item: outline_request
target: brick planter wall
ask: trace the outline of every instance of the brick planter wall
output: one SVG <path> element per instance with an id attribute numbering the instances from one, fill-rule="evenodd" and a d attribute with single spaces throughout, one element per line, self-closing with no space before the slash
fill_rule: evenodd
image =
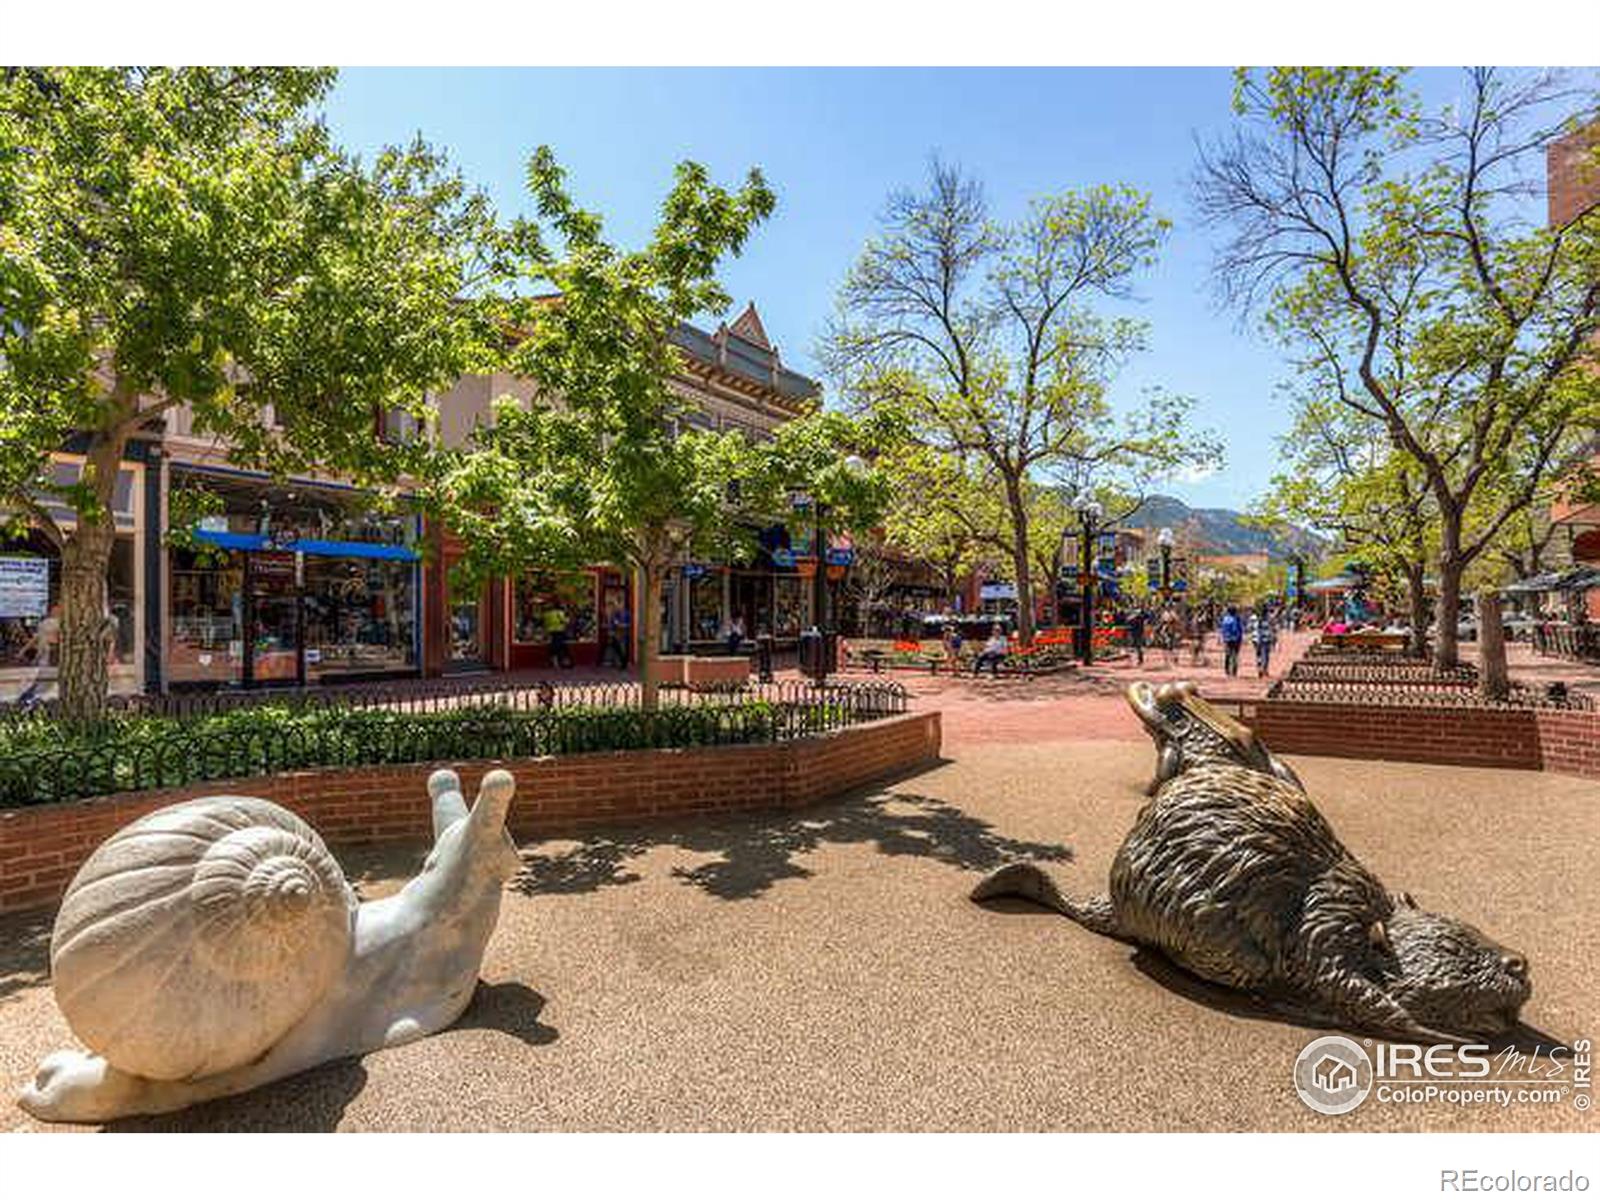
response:
<path id="1" fill-rule="evenodd" d="M 607 823 L 806 805 L 938 758 L 942 742 L 938 711 L 893 717 L 810 738 L 781 743 L 595 753 L 510 761 L 449 764 L 459 770 L 469 802 L 484 772 L 500 765 L 512 771 L 519 784 L 508 824 L 519 841 L 548 838 Z M 332 845 L 431 838 L 431 808 L 424 783 L 439 763 L 292 772 L 276 776 L 200 783 L 177 789 L 122 794 L 62 804 L 0 811 L 0 913 L 57 902 L 84 859 L 106 838 L 127 823 L 162 806 L 205 795 L 242 794 L 270 799 L 300 814 Z"/>
<path id="2" fill-rule="evenodd" d="M 1242 705 L 1243 718 L 1275 752 L 1459 765 L 1554 771 L 1600 779 L 1600 713 L 1569 710 L 1480 709 L 1413 705 L 1363 705 L 1265 699 Z"/>

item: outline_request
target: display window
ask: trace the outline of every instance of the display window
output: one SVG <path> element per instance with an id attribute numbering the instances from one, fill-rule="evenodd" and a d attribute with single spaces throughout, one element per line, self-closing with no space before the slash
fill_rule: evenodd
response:
<path id="1" fill-rule="evenodd" d="M 800 578 L 792 575 L 774 576 L 773 633 L 778 638 L 797 637 L 801 631 L 805 610 L 804 590 Z"/>
<path id="2" fill-rule="evenodd" d="M 174 548 L 171 553 L 170 568 L 171 625 L 168 659 L 169 678 L 175 683 L 213 682 L 232 685 L 242 681 L 244 661 L 244 555 L 234 551 L 192 551 Z"/>
<path id="3" fill-rule="evenodd" d="M 723 601 L 724 579 L 721 571 L 710 571 L 692 580 L 689 594 L 690 608 L 690 636 L 692 640 L 706 641 L 719 638 L 723 616 Z"/>
<path id="4" fill-rule="evenodd" d="M 322 680 L 341 675 L 398 672 L 415 667 L 414 610 L 415 566 L 409 561 L 363 558 L 345 558 L 303 555 L 303 584 L 301 595 L 307 680 Z M 262 595 L 257 595 L 256 616 L 259 636 L 285 642 L 293 637 L 292 619 L 262 605 Z"/>
<path id="5" fill-rule="evenodd" d="M 61 631 L 61 558 L 59 549 L 42 529 L 32 527 L 12 538 L 0 538 L 0 702 L 51 699 L 57 694 Z M 140 508 L 144 467 L 126 463 L 118 472 L 111 502 L 116 531 L 107 568 L 106 615 L 113 625 L 107 644 L 109 687 L 113 693 L 137 692 L 143 686 L 143 601 L 145 582 L 142 561 L 145 528 Z M 70 487 L 81 476 L 82 457 L 62 454 L 52 456 L 49 471 L 57 488 Z M 39 504 L 63 530 L 71 532 L 75 515 L 54 494 L 40 495 Z"/>
<path id="6" fill-rule="evenodd" d="M 512 614 L 514 640 L 519 644 L 536 645 L 549 644 L 552 632 L 565 631 L 568 642 L 592 642 L 596 640 L 596 576 L 590 572 L 565 572 L 536 570 L 525 573 L 516 581 Z"/>

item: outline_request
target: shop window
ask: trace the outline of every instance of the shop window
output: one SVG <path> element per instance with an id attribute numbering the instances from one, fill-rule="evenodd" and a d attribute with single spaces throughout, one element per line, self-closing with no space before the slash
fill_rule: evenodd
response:
<path id="1" fill-rule="evenodd" d="M 802 582 L 796 575 L 774 576 L 774 605 L 773 632 L 776 637 L 783 638 L 796 637 L 800 634 L 805 609 Z"/>
<path id="2" fill-rule="evenodd" d="M 596 638 L 595 593 L 596 577 L 588 572 L 530 571 L 516 581 L 513 614 L 514 639 L 520 644 L 548 644 L 552 630 L 566 629 L 570 641 L 593 642 Z"/>
<path id="3" fill-rule="evenodd" d="M 208 682 L 235 683 L 241 680 L 244 654 L 243 630 L 243 590 L 244 556 L 236 551 L 207 551 L 199 553 L 181 549 L 171 550 L 171 644 L 168 656 L 169 678 L 174 682 Z"/>
<path id="4" fill-rule="evenodd" d="M 22 538 L 0 541 L 0 669 L 40 673 L 41 678 L 54 680 L 59 663 L 61 604 L 61 565 L 59 551 L 42 532 L 32 531 Z M 109 649 L 109 660 L 116 665 L 133 664 L 136 632 L 136 569 L 132 535 L 120 535 L 114 540 L 107 576 L 107 610 L 115 625 Z"/>
<path id="5" fill-rule="evenodd" d="M 703 641 L 714 640 L 718 637 L 722 620 L 723 576 L 720 572 L 711 571 L 694 579 L 690 592 L 690 639 Z"/>
<path id="6" fill-rule="evenodd" d="M 412 562 L 385 559 L 330 557 L 308 554 L 304 556 L 303 611 L 307 677 L 319 680 L 338 675 L 403 671 L 415 665 L 413 610 L 416 568 Z"/>

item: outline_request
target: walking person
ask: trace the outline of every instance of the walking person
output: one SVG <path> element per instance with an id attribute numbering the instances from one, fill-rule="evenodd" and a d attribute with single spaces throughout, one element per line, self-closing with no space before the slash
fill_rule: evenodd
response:
<path id="1" fill-rule="evenodd" d="M 1157 624 L 1157 642 L 1163 651 L 1165 664 L 1169 669 L 1175 666 L 1180 638 L 1180 621 L 1176 611 L 1169 603 L 1163 610 Z"/>
<path id="2" fill-rule="evenodd" d="M 1266 678 L 1270 672 L 1270 662 L 1276 638 L 1275 623 L 1271 614 L 1262 605 L 1253 617 L 1251 627 L 1251 639 L 1255 649 L 1258 678 Z"/>
<path id="3" fill-rule="evenodd" d="M 546 610 L 543 618 L 549 641 L 551 666 L 570 669 L 575 665 L 569 649 L 569 619 L 563 608 L 558 604 Z"/>
<path id="4" fill-rule="evenodd" d="M 729 656 L 738 656 L 745 637 L 745 626 L 741 616 L 735 614 L 728 625 L 726 631 L 726 646 Z"/>
<path id="5" fill-rule="evenodd" d="M 607 656 L 614 654 L 618 670 L 626 670 L 629 662 L 630 634 L 630 616 L 627 604 L 619 604 L 612 611 L 608 619 L 608 631 Z"/>
<path id="6" fill-rule="evenodd" d="M 1139 605 L 1128 615 L 1127 624 L 1130 644 L 1135 654 L 1139 666 L 1143 666 L 1145 645 L 1146 625 L 1149 615 L 1143 607 Z"/>
<path id="7" fill-rule="evenodd" d="M 1236 607 L 1230 604 L 1221 620 L 1219 629 L 1224 648 L 1224 668 L 1226 676 L 1237 677 L 1239 657 L 1244 635 L 1244 625 Z"/>

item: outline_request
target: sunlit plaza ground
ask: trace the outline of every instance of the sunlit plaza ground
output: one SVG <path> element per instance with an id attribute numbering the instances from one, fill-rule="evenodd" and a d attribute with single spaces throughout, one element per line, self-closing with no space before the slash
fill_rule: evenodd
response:
<path id="1" fill-rule="evenodd" d="M 1015 856 L 1056 860 L 1063 879 L 1081 893 L 1102 889 L 1112 855 L 1140 804 L 1154 758 L 1148 740 L 1090 739 L 1064 728 L 1023 741 L 958 737 L 940 766 L 804 812 L 625 828 L 523 846 L 525 873 L 509 894 L 474 1003 L 458 1026 L 417 1044 L 345 1062 L 179 1115 L 121 1122 L 128 1129 L 920 1130 L 1565 1129 L 1591 1125 L 1567 1104 L 1508 1108 L 1367 1104 L 1346 1118 L 1321 1118 L 1300 1104 L 1289 1082 L 1293 1059 L 1316 1033 L 1267 1014 L 1059 917 L 1012 903 L 980 908 L 965 897 L 981 872 Z M 1597 785 L 1558 775 L 1294 757 L 1293 764 L 1344 841 L 1389 885 L 1473 922 L 1530 957 L 1534 992 L 1523 1016 L 1548 1042 L 1595 1031 L 1594 963 L 1600 960 Z M 73 1041 L 46 983 L 50 913 L 0 919 L 0 1085 L 14 1094 L 42 1054 Z M 340 853 L 366 897 L 381 895 L 418 868 L 423 846 Z M 45 1129 L 6 1104 L 0 1127 Z"/>

